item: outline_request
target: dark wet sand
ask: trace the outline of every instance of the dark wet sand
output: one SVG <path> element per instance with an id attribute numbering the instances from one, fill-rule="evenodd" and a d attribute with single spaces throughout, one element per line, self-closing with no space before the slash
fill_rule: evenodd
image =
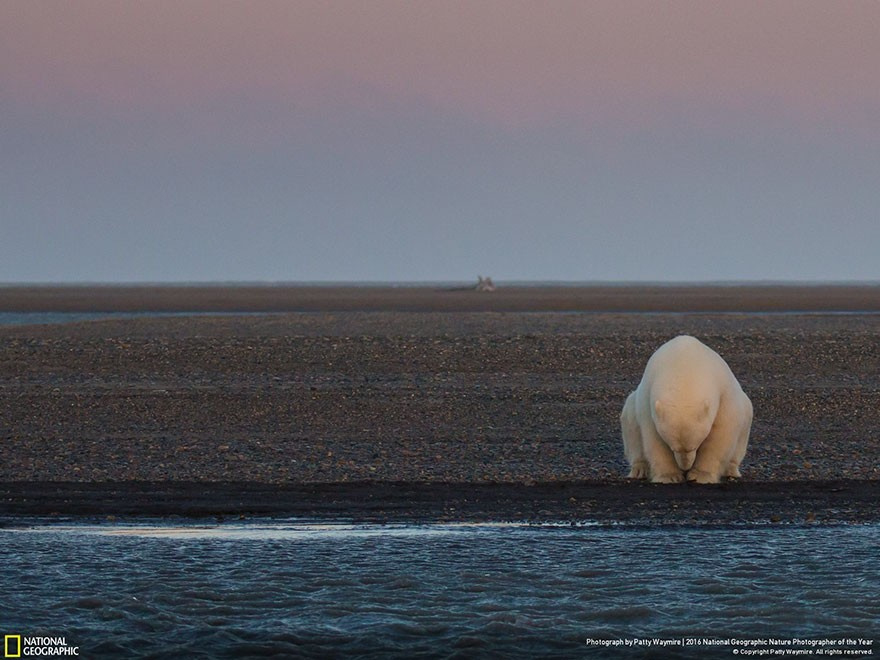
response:
<path id="1" fill-rule="evenodd" d="M 394 290 L 370 291 L 361 311 L 349 311 L 339 302 L 363 289 L 326 290 L 323 311 L 289 314 L 122 319 L 60 325 L 0 327 L 0 515 L 288 515 L 373 520 L 590 520 L 652 523 L 849 522 L 880 521 L 880 314 L 742 314 L 767 302 L 765 288 L 707 287 L 662 303 L 676 313 L 452 312 L 432 299 L 449 293 L 481 309 L 502 304 L 496 294 L 408 289 L 406 294 L 437 310 L 409 314 Z M 627 482 L 617 419 L 624 397 L 636 386 L 647 358 L 663 341 L 682 333 L 694 334 L 725 357 L 754 403 L 756 419 L 741 481 L 717 486 L 658 486 Z M 504 293 L 513 309 L 538 309 L 554 295 L 554 309 L 574 309 L 611 288 L 559 289 Z M 107 310 L 106 289 L 78 289 L 68 308 L 16 303 L 17 289 L 0 289 L 0 309 Z M 775 311 L 834 308 L 822 287 L 773 298 Z M 839 298 L 858 311 L 874 309 L 880 288 L 863 287 Z M 237 308 L 228 302 L 243 291 L 215 288 L 214 312 Z M 631 307 L 647 312 L 671 290 L 660 286 Z M 126 293 L 128 302 L 153 311 L 151 289 Z M 176 289 L 159 291 L 165 310 L 187 302 Z M 736 313 L 690 313 L 715 304 Z M 183 309 L 205 309 L 196 294 Z"/>
<path id="2" fill-rule="evenodd" d="M 173 482 L 70 483 L 21 482 L 0 484 L 0 498 L 3 502 L 0 526 L 17 523 L 17 517 L 44 517 L 55 522 L 72 516 L 94 518 L 177 516 L 211 518 L 219 521 L 286 517 L 379 523 L 515 521 L 653 525 L 824 524 L 879 522 L 877 507 L 880 485 L 877 481 L 730 482 L 713 486 L 672 487 L 641 482 L 605 482 L 555 482 L 530 485 L 508 484 L 374 482 L 319 484 L 262 484 L 250 482 L 213 483 Z"/>

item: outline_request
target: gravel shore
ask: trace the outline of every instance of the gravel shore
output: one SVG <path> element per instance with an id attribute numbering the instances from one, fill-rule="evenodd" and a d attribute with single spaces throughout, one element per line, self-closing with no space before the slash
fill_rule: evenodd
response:
<path id="1" fill-rule="evenodd" d="M 880 480 L 880 314 L 863 314 L 407 312 L 375 312 L 324 312 L 247 316 L 192 316 L 107 320 L 73 324 L 0 327 L 0 479 L 14 496 L 14 482 L 246 482 L 257 484 L 411 483 L 416 484 L 541 484 L 586 482 L 627 487 L 617 418 L 625 396 L 637 385 L 648 356 L 664 341 L 683 332 L 696 336 L 724 356 L 753 402 L 756 415 L 741 482 L 873 482 Z"/>

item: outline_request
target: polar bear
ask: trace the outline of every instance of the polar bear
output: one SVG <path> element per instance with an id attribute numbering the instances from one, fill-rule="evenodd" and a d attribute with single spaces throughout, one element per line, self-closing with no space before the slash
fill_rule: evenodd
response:
<path id="1" fill-rule="evenodd" d="M 627 398 L 620 417 L 625 456 L 631 466 L 629 478 L 641 479 L 648 478 L 655 483 L 674 483 L 686 480 L 701 483 L 718 483 L 722 477 L 740 477 L 739 466 L 746 452 L 753 415 L 752 404 L 725 361 L 714 351 L 693 337 L 679 336 L 662 345 L 650 358 L 639 386 Z"/>

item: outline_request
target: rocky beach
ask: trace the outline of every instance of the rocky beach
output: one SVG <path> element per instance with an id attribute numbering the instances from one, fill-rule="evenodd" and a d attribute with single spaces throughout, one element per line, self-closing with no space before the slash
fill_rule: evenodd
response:
<path id="1" fill-rule="evenodd" d="M 356 306 L 358 289 L 327 289 L 324 306 L 314 303 L 321 287 L 264 290 L 261 305 L 242 306 L 238 289 L 190 290 L 190 306 L 184 305 L 186 290 L 86 289 L 29 290 L 18 287 L 0 292 L 0 309 L 8 311 L 140 311 L 177 313 L 79 322 L 0 327 L 0 515 L 290 515 L 380 520 L 492 520 L 511 519 L 653 523 L 852 522 L 880 520 L 880 324 L 878 287 L 791 289 L 716 287 L 619 289 L 629 312 L 607 303 L 615 288 L 529 288 L 491 293 L 429 289 L 364 289 Z M 664 341 L 679 334 L 693 334 L 724 357 L 754 404 L 755 420 L 741 480 L 713 486 L 663 486 L 628 482 L 617 420 L 624 398 L 638 383 L 647 358 Z"/>

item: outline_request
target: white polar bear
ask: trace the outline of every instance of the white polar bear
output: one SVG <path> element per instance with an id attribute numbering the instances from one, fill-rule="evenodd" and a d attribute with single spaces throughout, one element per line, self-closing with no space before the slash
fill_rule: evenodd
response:
<path id="1" fill-rule="evenodd" d="M 753 414 L 752 404 L 725 361 L 715 352 L 693 337 L 679 336 L 662 345 L 649 359 L 642 379 L 637 389 L 628 396 L 620 416 L 625 455 L 631 466 L 630 478 L 649 478 L 652 482 L 663 483 L 681 482 L 685 479 L 701 483 L 718 483 L 721 477 L 740 477 L 739 466 L 746 452 Z"/>

